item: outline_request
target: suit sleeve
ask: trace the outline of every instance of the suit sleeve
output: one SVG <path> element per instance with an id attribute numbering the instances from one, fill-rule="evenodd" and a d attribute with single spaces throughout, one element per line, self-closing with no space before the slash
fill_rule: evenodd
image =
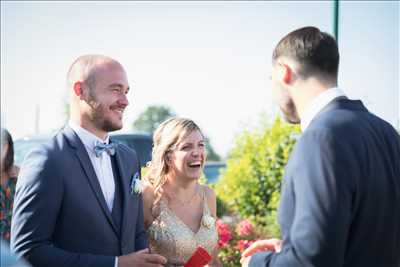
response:
<path id="1" fill-rule="evenodd" d="M 251 258 L 250 266 L 315 266 L 334 267 L 343 265 L 346 241 L 350 225 L 351 217 L 352 193 L 354 189 L 351 179 L 353 178 L 351 162 L 352 153 L 350 149 L 342 144 L 340 138 L 335 137 L 325 131 L 306 132 L 296 146 L 287 167 L 281 201 L 290 201 L 293 205 L 294 211 L 289 233 L 285 234 L 282 251 L 278 253 L 265 252 L 256 254 Z M 285 213 L 285 209 L 279 211 Z"/>
<path id="2" fill-rule="evenodd" d="M 20 256 L 25 257 L 33 266 L 48 267 L 80 267 L 89 266 L 110 267 L 114 266 L 115 257 L 75 253 L 70 252 L 59 248 L 54 244 L 52 239 L 59 211 L 62 207 L 63 191 L 63 182 L 62 177 L 58 170 L 57 166 L 48 154 L 47 150 L 41 148 L 29 154 L 23 165 L 18 179 L 14 203 L 11 236 L 11 249 Z"/>
<path id="3" fill-rule="evenodd" d="M 136 251 L 148 248 L 148 238 L 144 225 L 144 219 L 143 202 L 143 198 L 141 193 L 138 208 L 138 213 L 135 237 L 135 249 Z M 141 172 L 141 168 L 138 160 L 138 167 L 140 174 Z"/>

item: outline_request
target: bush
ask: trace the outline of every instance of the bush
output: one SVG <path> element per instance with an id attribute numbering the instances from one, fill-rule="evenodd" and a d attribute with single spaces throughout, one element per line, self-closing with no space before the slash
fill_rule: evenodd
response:
<path id="1" fill-rule="evenodd" d="M 252 224 L 249 220 L 243 220 L 237 223 L 233 222 L 229 223 L 224 222 L 221 220 L 217 220 L 217 228 L 219 236 L 219 250 L 218 257 L 223 264 L 224 267 L 241 267 L 240 260 L 242 252 L 248 247 L 256 240 L 261 237 L 257 234 L 257 230 Z"/>
<path id="2" fill-rule="evenodd" d="M 271 125 L 265 124 L 260 128 L 252 132 L 247 131 L 237 138 L 236 145 L 230 154 L 227 160 L 227 167 L 215 187 L 217 195 L 220 199 L 230 211 L 237 213 L 243 218 L 248 218 L 257 225 L 263 227 L 268 235 L 279 236 L 279 228 L 276 220 L 277 208 L 279 200 L 282 176 L 290 153 L 295 141 L 292 135 L 300 130 L 297 126 L 292 126 L 283 122 L 279 117 Z"/>

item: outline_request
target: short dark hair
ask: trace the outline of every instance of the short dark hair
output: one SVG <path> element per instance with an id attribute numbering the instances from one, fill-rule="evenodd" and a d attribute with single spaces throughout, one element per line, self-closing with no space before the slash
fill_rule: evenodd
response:
<path id="1" fill-rule="evenodd" d="M 273 63 L 276 63 L 277 59 L 283 56 L 294 60 L 301 65 L 298 74 L 301 78 L 305 79 L 313 75 L 321 76 L 323 78 L 332 79 L 336 80 L 338 75 L 339 57 L 338 45 L 335 39 L 330 35 L 328 33 L 322 32 L 316 27 L 304 27 L 291 32 L 281 39 L 275 48 L 272 57 Z"/>
<path id="2" fill-rule="evenodd" d="M 14 164 L 14 156 L 13 141 L 11 135 L 6 129 L 2 128 L 1 129 L 1 145 L 8 144 L 8 149 L 4 158 L 4 162 L 1 162 L 1 170 L 5 172 L 9 172 L 12 168 Z M 3 149 L 3 148 L 4 147 L 0 148 Z"/>

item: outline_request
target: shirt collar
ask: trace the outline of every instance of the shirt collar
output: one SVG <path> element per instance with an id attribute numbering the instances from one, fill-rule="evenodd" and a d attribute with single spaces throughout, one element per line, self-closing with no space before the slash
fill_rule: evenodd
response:
<path id="1" fill-rule="evenodd" d="M 99 142 L 107 144 L 109 143 L 109 138 L 108 134 L 105 140 L 103 140 L 92 133 L 73 122 L 71 121 L 69 121 L 69 125 L 78 136 L 81 140 L 84 145 L 91 150 L 93 150 L 97 142 Z"/>
<path id="2" fill-rule="evenodd" d="M 309 106 L 305 111 L 301 117 L 301 129 L 303 133 L 307 128 L 316 115 L 333 100 L 338 97 L 341 96 L 345 96 L 344 92 L 339 88 L 337 87 L 333 87 L 321 93 L 315 98 L 314 98 Z"/>

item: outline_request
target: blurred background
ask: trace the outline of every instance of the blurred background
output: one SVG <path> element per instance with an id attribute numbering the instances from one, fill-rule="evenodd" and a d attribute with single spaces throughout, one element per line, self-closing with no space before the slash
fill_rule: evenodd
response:
<path id="1" fill-rule="evenodd" d="M 250 129 L 259 123 L 260 116 L 272 120 L 279 111 L 272 101 L 269 77 L 272 51 L 277 42 L 290 31 L 303 26 L 312 25 L 333 34 L 334 28 L 334 1 L 270 1 L 266 2 L 214 1 L 166 1 L 154 2 L 128 1 L 114 2 L 100 1 L 77 2 L 59 1 L 1 1 L 1 125 L 8 128 L 15 139 L 34 134 L 48 134 L 62 127 L 66 121 L 68 94 L 65 87 L 65 78 L 68 67 L 79 55 L 89 53 L 105 54 L 119 60 L 127 70 L 131 87 L 129 95 L 130 104 L 125 113 L 123 133 L 141 129 L 134 129 L 134 122 L 152 107 L 168 110 L 172 114 L 191 118 L 198 123 L 208 137 L 211 146 L 220 158 L 225 158 L 234 144 L 235 137 L 246 129 Z M 342 1 L 339 7 L 338 38 L 341 55 L 339 83 L 350 98 L 361 99 L 369 109 L 399 128 L 400 123 L 399 68 L 399 1 Z"/>
<path id="2" fill-rule="evenodd" d="M 337 37 L 341 58 L 339 73 L 339 85 L 350 98 L 362 100 L 369 110 L 391 123 L 396 129 L 400 130 L 399 53 L 399 1 L 333 1 L 156 1 L 98 1 L 70 1 L 1 1 L 1 126 L 7 128 L 14 138 L 16 164 L 20 165 L 24 156 L 33 146 L 45 141 L 68 121 L 68 93 L 65 87 L 67 70 L 72 62 L 82 54 L 103 54 L 119 60 L 127 71 L 131 87 L 128 97 L 130 104 L 126 110 L 123 129 L 112 134 L 112 138 L 136 149 L 142 166 L 151 158 L 152 133 L 160 122 L 171 116 L 177 115 L 193 119 L 202 129 L 206 137 L 208 157 L 201 180 L 208 183 L 215 190 L 217 197 L 218 228 L 220 249 L 218 256 L 225 267 L 240 267 L 240 253 L 256 239 L 280 236 L 280 229 L 276 218 L 285 166 L 300 131 L 298 126 L 289 125 L 280 119 L 278 107 L 273 103 L 270 81 L 272 51 L 279 40 L 288 33 L 303 26 L 315 26 Z"/>

